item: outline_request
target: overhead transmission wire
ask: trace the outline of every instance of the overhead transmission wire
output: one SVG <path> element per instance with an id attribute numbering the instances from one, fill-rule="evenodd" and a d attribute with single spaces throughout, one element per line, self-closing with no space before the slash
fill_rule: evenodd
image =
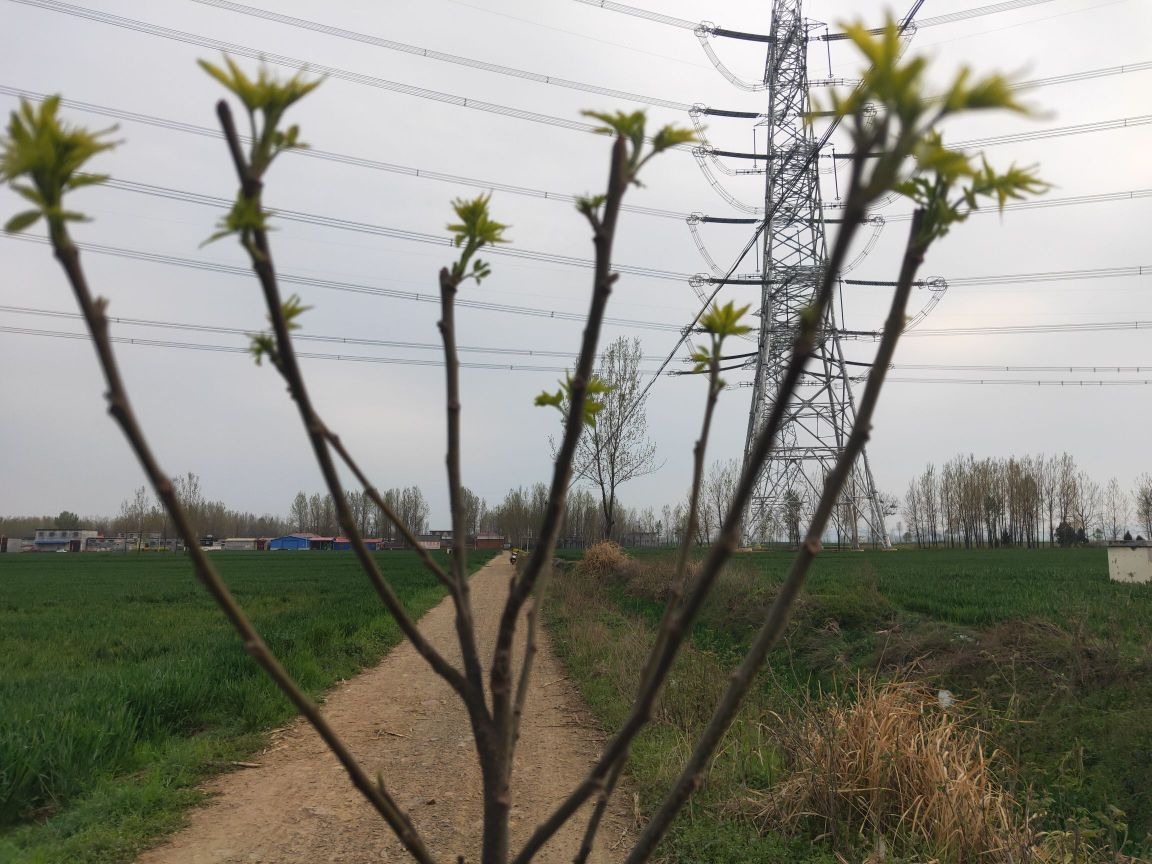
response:
<path id="1" fill-rule="evenodd" d="M 696 109 L 695 104 L 635 93 L 489 62 L 384 38 L 366 33 L 225 0 L 188 0 L 194 3 L 346 40 L 446 63 L 463 66 L 543 84 L 686 112 Z M 1145 70 L 1152 67 L 1152 62 L 1125 65 L 1016 83 L 1012 89 L 1023 89 Z M 938 23 L 949 23 L 943 20 L 973 17 L 970 12 L 941 16 Z M 714 114 L 713 110 L 705 107 L 703 113 Z M 1003 9 L 989 9 L 982 14 Z M 926 26 L 922 20 L 917 26 Z"/>
<path id="2" fill-rule="evenodd" d="M 304 157 L 331 161 L 356 167 L 519 195 L 533 198 L 575 203 L 578 196 L 470 177 L 438 172 L 309 147 L 289 149 L 285 155 Z M 219 130 L 145 114 L 65 98 L 60 101 L 66 107 L 111 118 L 194 135 L 218 139 L 223 137 Z M 662 218 L 685 219 L 688 214 L 676 211 L 626 204 L 620 206 L 623 211 Z M 0 94 L 40 102 L 48 98 L 48 94 L 0 84 Z"/>
<path id="3" fill-rule="evenodd" d="M 12 2 L 158 37 L 297 70 L 305 68 L 315 74 L 414 97 L 470 109 L 602 136 L 608 135 L 600 125 L 526 110 L 428 89 L 274 53 L 107 13 L 53 0 L 9 0 Z M 691 152 L 691 144 L 678 144 L 670 148 Z"/>
<path id="4" fill-rule="evenodd" d="M 1128 321 L 1079 321 L 1063 324 L 1027 324 L 992 327 L 947 327 L 909 333 L 904 335 L 961 336 L 1031 335 L 1128 331 L 1152 331 L 1152 320 Z M 360 336 L 327 335 L 314 333 L 295 333 L 292 338 L 308 342 L 325 342 L 384 348 L 399 348 L 415 350 L 445 350 L 440 342 L 412 342 L 390 339 L 371 339 Z M 195 324 L 120 316 L 108 316 L 110 323 L 141 327 L 154 327 L 192 333 L 215 333 L 225 335 L 250 335 L 250 328 Z M 506 355 L 521 357 L 575 357 L 574 352 L 548 349 L 460 346 L 461 353 Z M 19 306 L 0 305 L 0 312 L 47 318 L 79 319 L 79 313 Z M 1110 365 L 1097 363 L 1092 366 L 1051 366 L 1052 370 L 1112 369 Z M 859 331 L 838 331 L 843 336 L 879 336 L 879 332 Z M 978 366 L 980 370 L 1000 369 L 1000 366 Z M 727 359 L 753 356 L 749 354 L 722 358 Z M 1029 371 L 1042 369 L 1038 366 L 1028 366 Z M 978 368 L 964 365 L 965 370 Z M 645 355 L 642 359 L 656 359 Z"/>
<path id="5" fill-rule="evenodd" d="M 251 355 L 250 347 L 119 336 L 109 336 L 110 341 L 121 344 L 220 353 Z M 428 359 L 297 351 L 296 354 L 299 358 L 390 365 L 441 367 L 446 363 L 441 359 Z M 571 371 L 572 366 L 548 366 L 469 361 L 459 361 L 458 365 L 463 368 L 503 371 L 530 372 L 557 374 Z M 90 334 L 83 332 L 62 331 L 0 325 L 0 333 L 86 341 L 90 340 Z M 293 339 L 299 338 L 295 333 Z"/>
<path id="6" fill-rule="evenodd" d="M 1071 270 L 961 277 L 954 277 L 947 280 L 949 287 L 966 286 L 978 286 L 1093 279 L 1102 279 L 1148 275 L 1152 275 L 1152 266 L 1146 265 L 1135 266 Z M 846 278 L 841 280 L 844 284 L 865 287 L 891 287 L 897 284 L 893 281 L 857 279 Z M 918 286 L 927 285 L 925 281 Z"/>
<path id="7" fill-rule="evenodd" d="M 956 277 L 948 280 L 950 286 L 976 286 L 1127 277 L 1152 274 L 1152 265 L 1135 266 Z M 452 238 L 299 211 L 269 208 L 270 217 L 341 230 L 446 246 L 452 245 Z M 189 259 L 126 248 L 88 244 L 80 246 L 93 252 L 164 264 L 233 273 L 248 273 L 245 268 L 198 259 Z M 104 184 L 115 190 L 132 192 L 166 199 L 227 209 L 232 203 L 226 198 L 111 178 Z M 593 266 L 589 260 L 519 249 L 514 246 L 492 247 L 491 252 L 529 260 L 583 267 Z M 689 275 L 613 264 L 613 270 L 632 275 L 650 276 L 661 274 L 657 278 L 677 278 L 687 281 Z M 844 278 L 844 284 L 861 287 L 888 287 L 895 284 L 891 281 Z M 303 277 L 290 277 L 300 280 L 299 284 L 348 285 L 327 280 L 307 280 Z M 423 299 L 432 296 L 394 290 L 389 296 L 417 297 Z M 724 284 L 760 284 L 756 279 L 725 279 Z M 46 242 L 42 238 L 11 234 L 8 239 L 31 239 L 37 242 Z M 392 289 L 371 288 L 372 293 L 381 293 Z M 667 329 L 680 329 L 670 325 L 662 325 Z M 355 286 L 367 290 L 369 286 Z"/>
<path id="8" fill-rule="evenodd" d="M 269 62 L 296 67 L 307 64 L 295 59 L 278 55 L 272 55 L 230 43 L 226 43 L 167 28 L 159 27 L 135 20 L 74 6 L 54 0 L 11 0 L 46 10 L 60 12 L 157 36 L 251 57 Z M 313 66 L 311 67 L 324 74 L 352 81 L 395 91 L 482 110 L 486 110 L 530 120 L 549 123 L 571 129 L 594 132 L 596 128 L 591 125 L 507 107 L 468 100 L 463 98 L 376 78 L 330 67 Z M 1125 118 L 1101 123 L 1083 124 L 1071 132 L 1072 126 L 1057 130 L 1044 130 L 1038 133 L 1023 133 L 1012 136 L 1000 136 L 975 142 L 966 142 L 988 146 L 994 143 L 1029 140 L 1035 138 L 1051 137 L 1060 134 L 1075 134 L 1081 131 L 1094 131 L 1106 128 L 1115 128 L 1152 122 L 1152 117 L 1141 117 L 1137 118 Z M 940 16 L 940 20 L 924 19 L 918 26 L 929 26 L 935 23 L 948 23 L 942 19 L 956 20 L 997 11 L 1029 5 L 1048 0 L 1018 0 L 1014 3 L 1002 3 L 969 11 L 963 14 L 954 13 L 950 16 Z M 1134 67 L 1112 67 L 1108 70 L 1092 70 L 1092 73 L 1075 73 L 1070 76 L 1056 76 L 1043 83 L 1055 83 L 1059 81 L 1076 80 L 1082 77 L 1097 77 L 1101 74 L 1115 74 L 1119 71 L 1134 71 Z M 520 70 L 513 70 L 508 67 L 498 67 L 507 74 L 518 74 L 522 77 L 537 77 L 532 73 L 524 73 Z M 902 28 L 906 29 L 923 0 L 919 1 L 902 23 Z M 762 231 L 765 223 L 761 223 L 761 227 L 741 256 L 731 273 L 747 253 Z M 631 8 L 616 4 L 600 2 L 592 4 L 621 11 Z M 667 273 L 667 271 L 655 271 L 647 268 L 637 268 L 637 275 L 652 275 L 656 273 Z M 207 0 L 192 0 L 196 2 L 225 7 L 237 7 L 239 4 L 227 4 L 220 2 L 207 2 Z M 586 265 L 578 259 L 560 260 L 568 256 L 558 256 L 556 263 L 570 263 L 574 260 L 578 261 L 581 267 Z M 468 61 L 468 58 L 452 57 L 457 61 L 465 62 L 469 65 L 476 65 L 481 61 Z M 583 85 L 579 82 L 564 81 L 568 84 L 576 85 L 579 90 L 596 85 Z M 424 52 L 425 56 L 430 56 L 425 49 L 416 49 L 412 46 L 402 46 L 416 53 Z M 681 274 L 668 274 L 656 278 L 680 278 Z M 623 91 L 613 91 L 614 94 L 621 94 L 634 99 L 638 94 L 623 94 Z M 835 125 L 835 122 L 825 134 L 821 141 L 826 140 Z M 673 21 L 668 16 L 658 16 L 667 19 L 666 23 Z M 173 124 L 187 128 L 191 124 Z M 1040 86 L 1041 82 L 1029 82 L 1036 86 Z M 686 331 L 694 325 L 701 312 Z M 403 43 L 395 43 L 387 47 L 393 47 Z M 1146 64 L 1137 64 L 1141 69 Z M 685 103 L 676 103 L 677 108 Z M 690 23 L 680 19 L 680 23 Z M 215 138 L 219 133 L 212 132 Z M 644 269 L 648 272 L 638 272 Z M 528 250 L 517 250 L 523 252 Z M 545 78 L 549 76 L 539 76 Z M 452 179 L 457 182 L 457 178 Z M 402 229 L 392 229 L 398 231 Z"/>
<path id="9" fill-rule="evenodd" d="M 970 378 L 926 378 L 886 376 L 885 383 L 892 383 L 946 385 L 1005 385 L 1047 387 L 1081 387 L 1147 386 L 1152 384 L 1152 380 L 1144 379 L 1112 379 L 1108 380 L 1088 379 L 992 379 Z"/>
<path id="10" fill-rule="evenodd" d="M 423 350 L 443 352 L 443 345 L 439 342 L 413 342 L 409 341 L 294 332 L 293 340 L 375 347 L 399 348 L 409 350 Z M 107 314 L 106 319 L 111 323 L 120 325 L 226 335 L 250 336 L 252 332 L 250 328 L 145 319 Z M 578 352 L 571 351 L 466 345 L 460 345 L 456 349 L 463 353 L 473 353 L 533 357 L 565 358 L 575 360 Z M 73 320 L 83 320 L 81 313 L 30 307 L 0 305 L 0 313 Z M 646 360 L 655 358 L 641 357 Z"/>
<path id="11" fill-rule="evenodd" d="M 940 328 L 929 331 L 915 331 L 916 336 L 1013 335 L 1138 330 L 1152 330 L 1152 320 L 1137 321 L 1081 322 L 1045 325 L 1017 325 L 1013 326 Z M 298 332 L 292 338 L 302 341 L 420 350 L 443 351 L 443 344 L 436 342 L 420 342 Z M 1109 370 L 1141 371 L 1152 367 L 1132 367 L 1097 364 L 1086 366 L 963 366 L 932 364 L 917 366 L 898 364 L 895 369 L 945 369 L 955 371 L 1086 371 Z M 252 330 L 245 328 L 109 315 L 108 320 L 115 324 L 182 331 L 249 336 Z M 574 352 L 555 350 L 463 345 L 458 348 L 460 352 L 516 356 L 575 358 Z M 0 305 L 0 313 L 75 320 L 82 319 L 80 313 L 31 307 Z M 848 336 L 881 335 L 862 331 L 848 331 Z M 754 355 L 750 354 L 721 358 L 727 360 Z M 658 359 L 644 355 L 643 360 Z"/>
<path id="12" fill-rule="evenodd" d="M 251 278 L 251 268 L 198 259 L 194 259 L 92 243 L 76 242 L 76 247 L 85 252 L 158 264 Z M 282 283 L 373 296 L 439 304 L 441 300 L 440 295 L 390 289 L 357 283 L 309 277 L 287 273 L 279 273 L 278 278 Z M 583 322 L 587 316 L 583 313 L 495 303 L 463 298 L 456 300 L 457 306 L 532 317 Z M 680 333 L 680 326 L 666 323 L 624 318 L 604 318 L 605 323 L 618 326 Z M 6 240 L 45 244 L 49 241 L 43 237 L 23 234 L 13 235 L 3 235 Z"/>
<path id="13" fill-rule="evenodd" d="M 420 47 L 352 30 L 224 0 L 189 0 L 191 2 L 322 34 L 398 52 L 531 81 L 538 83 L 681 111 L 691 111 L 693 104 L 634 93 L 540 73 L 523 70 L 427 48 Z"/>
<path id="14" fill-rule="evenodd" d="M 1077 379 L 1073 380 L 1035 379 L 979 379 L 975 378 L 901 377 L 897 375 L 885 378 L 889 382 L 939 385 L 960 384 L 1083 387 L 1137 386 L 1152 385 L 1152 379 Z M 249 347 L 118 336 L 107 337 L 113 343 L 147 347 L 241 355 L 251 355 Z M 372 355 L 353 355 L 322 352 L 298 351 L 296 356 L 305 359 L 387 365 L 430 367 L 442 367 L 445 361 L 437 359 L 403 358 Z M 528 372 L 557 374 L 570 371 L 570 367 L 458 361 L 460 368 L 507 372 Z M 0 333 L 89 342 L 91 336 L 86 333 L 0 325 Z M 647 370 L 641 370 L 641 374 L 652 374 Z"/>
<path id="15" fill-rule="evenodd" d="M 1108 120 L 1019 132 L 953 142 L 952 146 L 958 148 L 985 148 L 1009 144 L 1077 135 L 1143 126 L 1152 123 L 1152 115 L 1139 115 L 1131 117 L 1115 118 Z M 770 166 L 760 169 L 749 169 L 738 171 L 724 167 L 717 157 L 765 161 L 764 154 L 748 151 L 737 151 L 719 150 L 705 143 L 702 154 L 717 163 L 723 172 L 730 175 L 741 174 L 764 174 L 771 170 Z M 855 158 L 854 154 L 839 154 L 833 153 L 816 157 L 837 162 L 847 162 Z"/>
<path id="16" fill-rule="evenodd" d="M 577 196 L 569 194 L 384 162 L 310 147 L 286 151 L 287 155 L 319 159 L 366 169 L 502 192 L 538 199 L 575 204 Z M 62 104 L 72 109 L 110 118 L 203 137 L 222 138 L 219 130 L 159 117 L 71 99 L 62 99 Z M 1003 210 L 1018 210 L 1134 199 L 1152 196 L 1152 190 L 1133 190 L 1063 198 L 1042 198 L 1031 201 L 1008 203 Z M 679 211 L 625 204 L 620 209 L 631 213 L 667 219 L 686 220 L 690 214 Z M 40 102 L 47 98 L 48 94 L 0 84 L 0 95 Z M 720 221 L 755 225 L 759 219 L 720 219 L 716 217 L 702 217 L 704 222 Z M 896 214 L 885 217 L 886 221 L 903 221 L 911 218 L 911 214 Z M 977 210 L 977 214 L 995 212 L 991 210 Z"/>
<path id="17" fill-rule="evenodd" d="M 268 207 L 269 215 L 287 221 L 440 246 L 455 246 L 452 237 L 286 209 Z M 160 186 L 110 178 L 101 185 L 119 191 L 126 191 L 165 199 L 226 209 L 231 208 L 234 202 L 225 198 Z M 511 245 L 490 246 L 485 253 L 544 263 L 591 269 L 595 265 L 591 259 L 530 250 Z M 687 281 L 691 274 L 625 264 L 614 264 L 614 269 L 624 274 L 664 280 Z"/>
<path id="18" fill-rule="evenodd" d="M 415 97 L 592 134 L 605 135 L 598 125 L 441 92 L 354 72 L 350 70 L 316 63 L 202 36 L 55 0 L 9 0 L 16 3 L 85 19 L 129 30 L 295 69 L 305 68 L 322 75 Z M 566 79 L 554 79 L 577 89 L 673 107 L 678 110 L 692 110 L 692 105 L 603 88 Z M 487 63 L 495 71 L 533 80 L 547 80 L 551 77 Z M 484 66 L 483 62 L 439 52 L 431 52 L 439 59 L 454 58 L 453 62 L 474 66 Z M 399 46 L 413 53 L 430 51 L 385 40 L 379 40 L 390 47 Z M 673 147 L 686 153 L 694 150 L 693 145 L 686 144 Z M 227 0 L 192 0 L 217 6 Z M 300 19 L 290 19 L 321 28 L 328 26 Z M 368 40 L 378 39 L 364 34 L 357 34 Z M 1013 140 L 1029 140 L 1026 136 Z M 349 35 L 353 31 L 340 31 Z"/>
<path id="19" fill-rule="evenodd" d="M 1104 332 L 1135 330 L 1145 330 L 1152 331 L 1152 320 L 1133 320 L 1135 321 L 1072 322 L 1053 324 L 1021 325 L 979 326 L 921 329 L 904 334 L 904 338 L 958 336 L 1036 335 L 1054 333 Z M 862 335 L 861 333 L 849 331 L 845 336 Z M 879 337 L 879 332 L 866 334 Z"/>
<path id="20" fill-rule="evenodd" d="M 1016 10 L 1051 2 L 1051 0 L 1005 0 L 1005 1 L 974 8 L 922 19 L 915 22 L 915 28 L 929 27 L 992 14 Z M 705 26 L 700 22 L 695 22 L 608 0 L 575 0 L 575 2 L 682 29 L 695 31 Z M 811 37 L 813 41 L 839 41 L 845 38 L 844 34 L 837 33 Z M 740 31 L 726 31 L 722 28 L 706 27 L 718 35 L 728 35 Z M 760 36 L 756 41 L 769 41 L 770 35 L 750 34 L 743 34 L 735 37 Z"/>

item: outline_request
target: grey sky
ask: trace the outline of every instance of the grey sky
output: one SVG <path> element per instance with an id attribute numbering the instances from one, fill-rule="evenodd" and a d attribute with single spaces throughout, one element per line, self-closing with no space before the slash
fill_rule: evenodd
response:
<path id="1" fill-rule="evenodd" d="M 675 101 L 762 111 L 766 95 L 738 91 L 713 69 L 691 33 L 565 0 L 430 0 L 374 3 L 251 0 L 248 4 L 447 53 Z M 285 513 L 295 491 L 321 488 L 293 407 L 273 371 L 240 355 L 125 345 L 117 351 L 140 413 L 168 472 L 198 472 L 206 493 L 239 509 Z M 1152 388 L 1071 388 L 908 383 L 888 387 L 869 451 L 879 488 L 899 493 L 924 463 L 968 451 L 980 456 L 1068 450 L 1101 482 L 1151 469 Z M 432 171 L 562 193 L 597 191 L 604 181 L 608 142 L 600 137 L 331 79 L 294 111 L 306 141 L 318 149 Z M 0 332 L 0 514 L 61 511 L 112 513 L 143 477 L 106 412 L 92 350 L 85 342 Z M 194 64 L 210 50 L 7 0 L 0 0 L 0 84 L 211 128 L 220 91 Z M 564 118 L 577 118 L 580 108 L 626 108 L 628 103 L 363 45 L 182 0 L 73 0 L 80 6 L 406 84 Z M 930 52 L 941 81 L 960 63 L 1038 78 L 1149 61 L 1152 6 L 1147 0 L 1054 0 L 1028 8 L 920 30 L 912 49 Z M 445 522 L 441 368 L 310 360 L 305 367 L 322 412 L 362 459 L 380 487 L 419 484 L 432 503 L 434 524 Z M 1147 265 L 1152 197 L 1135 200 L 979 216 L 937 246 L 922 272 L 947 278 Z M 464 186 L 289 154 L 268 178 L 272 206 L 430 234 L 444 234 L 451 198 L 477 192 Z M 546 479 L 556 412 L 532 407 L 533 394 L 554 384 L 556 373 L 465 370 L 466 484 L 493 503 L 511 486 Z M 923 326 L 932 328 L 1152 320 L 1152 275 L 1121 278 L 952 288 Z M 112 316 L 257 329 L 264 321 L 257 284 L 248 278 L 89 254 L 84 257 L 95 289 L 110 298 Z M 281 272 L 432 296 L 449 248 L 284 221 L 273 239 Z M 197 248 L 221 213 L 214 208 L 109 189 L 77 193 L 74 204 L 96 220 L 75 230 L 81 241 L 234 265 L 245 263 L 230 241 Z M 1039 163 L 1056 197 L 1152 189 L 1152 125 L 991 147 L 993 162 Z M 898 364 L 1152 365 L 1147 332 L 910 338 L 899 348 Z M 220 140 L 121 121 L 121 148 L 98 164 L 119 179 L 228 198 L 235 184 Z M 1046 112 L 1040 120 L 988 116 L 946 130 L 957 140 L 1148 115 L 1152 70 L 1036 89 L 1027 98 Z M 304 333 L 436 343 L 434 304 L 293 285 L 312 309 Z M 628 506 L 658 506 L 683 495 L 703 393 L 702 380 L 663 378 L 653 388 L 648 421 L 665 468 L 621 490 Z M 499 304 L 577 312 L 585 309 L 591 271 L 560 264 L 493 256 L 493 277 L 464 296 Z M 589 231 L 570 205 L 497 192 L 491 206 L 519 248 L 590 258 Z M 63 277 L 44 245 L 0 238 L 0 306 L 75 311 Z M 459 341 L 470 346 L 575 352 L 581 330 L 576 323 L 464 308 Z M 688 273 L 706 269 L 682 221 L 626 213 L 615 259 L 620 263 Z M 629 204 L 722 216 L 739 215 L 715 195 L 688 154 L 672 153 L 655 162 Z M 623 276 L 609 315 L 682 326 L 699 307 L 694 292 L 682 282 Z M 770 2 L 636 2 L 666 14 L 764 32 Z M 723 397 L 711 456 L 737 457 L 742 447 L 750 389 L 732 389 Z M 892 222 L 855 276 L 892 279 L 905 223 Z M 879 22 L 885 3 L 811 0 L 806 14 L 832 23 L 852 14 Z M 845 298 L 849 327 L 878 326 L 884 291 L 860 287 Z M 119 325 L 116 336 L 242 346 L 243 338 Z M 762 48 L 722 39 L 715 47 L 736 71 L 755 78 L 763 66 Z M 705 239 L 718 262 L 728 265 L 748 237 L 744 229 L 705 226 Z M 716 146 L 743 150 L 753 143 L 749 121 L 714 119 L 708 133 Z M 675 342 L 676 333 L 612 326 L 605 335 L 638 334 L 653 369 Z M 301 348 L 352 356 L 438 358 L 436 351 L 315 344 Z M 0 311 L 0 326 L 79 332 L 79 322 Z M 559 367 L 564 359 L 468 353 L 466 360 Z M 830 57 L 835 75 L 851 76 L 861 64 L 842 43 Z M 752 204 L 762 197 L 759 179 L 732 178 L 728 188 Z M 1069 372 L 987 375 L 1030 380 L 1118 377 Z M 927 0 L 922 19 L 983 4 Z M 684 113 L 652 107 L 652 122 L 688 122 Z M 103 128 L 108 119 L 69 109 L 68 118 Z M 812 50 L 813 75 L 828 72 L 823 47 Z M 975 373 L 930 371 L 907 376 L 972 378 Z M 19 202 L 0 192 L 0 213 L 7 219 Z M 726 295 L 748 302 L 754 289 L 733 287 Z M 867 359 L 868 343 L 852 344 L 850 359 Z M 0 94 L 5 114 L 16 100 Z M 908 212 L 897 202 L 884 215 Z"/>

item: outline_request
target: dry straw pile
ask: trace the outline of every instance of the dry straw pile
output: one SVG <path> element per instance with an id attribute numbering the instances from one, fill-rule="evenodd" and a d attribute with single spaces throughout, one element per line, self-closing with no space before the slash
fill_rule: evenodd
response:
<path id="1" fill-rule="evenodd" d="M 945 861 L 1019 861 L 1030 850 L 1017 803 L 996 779 L 997 754 L 986 755 L 985 734 L 967 722 L 956 704 L 943 709 L 937 694 L 918 683 L 903 681 L 882 684 L 860 678 L 853 698 L 832 697 L 804 702 L 787 720 L 781 719 L 775 738 L 792 773 L 772 788 L 755 793 L 746 804 L 757 824 L 766 830 L 809 830 L 832 839 L 838 847 L 890 848 L 895 854 L 920 853 Z"/>

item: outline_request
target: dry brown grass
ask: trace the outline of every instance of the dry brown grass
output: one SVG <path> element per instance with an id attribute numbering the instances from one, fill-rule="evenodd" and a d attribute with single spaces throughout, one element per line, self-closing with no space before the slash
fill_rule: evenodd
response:
<path id="1" fill-rule="evenodd" d="M 615 541 L 600 541 L 587 549 L 578 566 L 582 572 L 602 578 L 619 574 L 625 567 L 631 559 Z"/>
<path id="2" fill-rule="evenodd" d="M 881 684 L 861 678 L 854 698 L 832 697 L 805 702 L 777 725 L 776 742 L 792 772 L 787 779 L 771 788 L 754 794 L 746 807 L 761 829 L 796 831 L 806 828 L 832 839 L 839 848 L 890 848 L 895 854 L 911 854 L 954 862 L 988 861 L 1014 862 L 1030 857 L 1031 849 L 1017 802 L 996 779 L 997 754 L 987 755 L 985 733 L 968 723 L 957 705 L 942 710 L 934 693 L 918 683 L 903 681 Z"/>

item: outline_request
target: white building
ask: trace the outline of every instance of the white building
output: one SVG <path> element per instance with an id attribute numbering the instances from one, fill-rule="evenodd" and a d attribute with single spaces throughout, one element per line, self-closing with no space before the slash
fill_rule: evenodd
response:
<path id="1" fill-rule="evenodd" d="M 78 552 L 84 550 L 89 540 L 102 537 L 100 532 L 93 529 L 66 529 L 44 528 L 36 530 L 33 545 L 37 551 L 56 551 L 61 550 Z"/>

